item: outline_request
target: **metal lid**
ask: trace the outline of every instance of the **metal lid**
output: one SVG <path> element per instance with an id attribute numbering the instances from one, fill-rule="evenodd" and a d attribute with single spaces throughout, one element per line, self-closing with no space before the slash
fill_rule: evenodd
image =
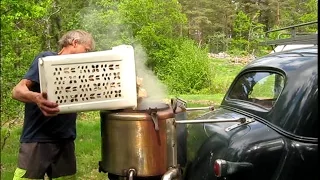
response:
<path id="1" fill-rule="evenodd" d="M 139 103 L 136 109 L 134 109 L 139 111 L 156 110 L 165 110 L 169 108 L 170 106 L 167 104 L 163 102 L 159 101 L 152 100 L 146 99 L 142 99 Z"/>

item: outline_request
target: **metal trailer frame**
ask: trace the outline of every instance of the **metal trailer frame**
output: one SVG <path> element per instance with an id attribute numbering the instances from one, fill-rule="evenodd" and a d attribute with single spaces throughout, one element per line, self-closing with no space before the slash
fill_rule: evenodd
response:
<path id="1" fill-rule="evenodd" d="M 297 32 L 297 28 L 299 27 L 303 27 L 315 24 L 318 24 L 318 21 L 311 21 L 313 22 L 304 23 L 290 26 L 278 29 L 272 30 L 267 31 L 265 35 L 265 42 L 261 43 L 263 45 L 268 45 L 272 46 L 273 51 L 274 49 L 277 45 L 302 45 L 311 44 L 318 45 L 318 32 L 314 33 L 301 33 Z M 290 30 L 290 33 L 283 33 L 279 34 L 277 39 L 269 39 L 270 37 L 269 38 L 270 33 L 275 32 L 279 32 L 284 30 Z M 290 35 L 290 37 L 288 38 L 281 38 L 281 35 Z"/>

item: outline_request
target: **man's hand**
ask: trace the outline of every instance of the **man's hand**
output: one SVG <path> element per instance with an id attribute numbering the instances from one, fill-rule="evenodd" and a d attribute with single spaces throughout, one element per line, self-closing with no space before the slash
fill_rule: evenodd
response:
<path id="1" fill-rule="evenodd" d="M 56 115 L 59 111 L 58 104 L 47 100 L 47 93 L 41 93 L 30 91 L 31 87 L 36 83 L 32 81 L 27 79 L 23 79 L 13 88 L 12 95 L 13 99 L 15 99 L 25 103 L 36 103 L 42 112 L 45 116 L 52 116 Z"/>
<path id="2" fill-rule="evenodd" d="M 35 101 L 38 106 L 42 112 L 45 116 L 53 116 L 57 115 L 57 114 L 60 110 L 59 111 L 58 104 L 54 102 L 52 102 L 47 100 L 47 93 L 43 92 L 44 93 L 38 93 L 40 94 L 36 96 L 36 100 Z"/>

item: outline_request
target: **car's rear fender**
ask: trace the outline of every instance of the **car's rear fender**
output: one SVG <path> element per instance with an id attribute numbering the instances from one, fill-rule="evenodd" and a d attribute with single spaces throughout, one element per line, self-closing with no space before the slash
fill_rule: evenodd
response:
<path id="1" fill-rule="evenodd" d="M 247 125 L 243 125 L 228 132 L 224 129 L 232 124 L 225 125 L 225 123 L 207 124 L 188 127 L 189 136 L 193 136 L 188 138 L 188 164 L 187 179 L 215 179 L 213 168 L 214 161 L 217 159 L 222 159 L 234 162 L 248 162 L 253 163 L 255 172 L 251 174 L 246 173 L 246 178 L 254 177 L 255 175 L 260 173 L 265 174 L 269 174 L 265 177 L 259 177 L 263 179 L 270 179 L 280 162 L 285 146 L 285 141 L 273 130 L 261 123 L 256 121 Z M 237 178 L 238 178 L 244 175 L 238 174 Z M 190 150 L 197 150 L 194 152 L 190 152 Z"/>

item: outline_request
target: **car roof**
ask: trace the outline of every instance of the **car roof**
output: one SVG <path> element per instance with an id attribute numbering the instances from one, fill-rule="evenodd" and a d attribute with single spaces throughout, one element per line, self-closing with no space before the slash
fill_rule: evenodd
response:
<path id="1" fill-rule="evenodd" d="M 274 48 L 271 52 L 270 54 L 273 53 L 285 51 L 290 50 L 302 48 L 307 47 L 312 47 L 315 45 L 313 44 L 290 44 L 288 45 L 279 45 Z"/>
<path id="2" fill-rule="evenodd" d="M 287 73 L 291 72 L 295 69 L 303 67 L 304 64 L 310 64 L 308 63 L 314 64 L 316 67 L 318 63 L 317 57 L 318 55 L 318 46 L 316 45 L 311 47 L 306 47 L 295 49 L 279 52 L 270 54 L 266 56 L 259 58 L 256 59 L 251 62 L 245 67 L 244 67 L 243 71 L 250 68 L 271 68 L 280 69 L 284 72 Z M 298 70 L 303 72 L 303 69 Z"/>

